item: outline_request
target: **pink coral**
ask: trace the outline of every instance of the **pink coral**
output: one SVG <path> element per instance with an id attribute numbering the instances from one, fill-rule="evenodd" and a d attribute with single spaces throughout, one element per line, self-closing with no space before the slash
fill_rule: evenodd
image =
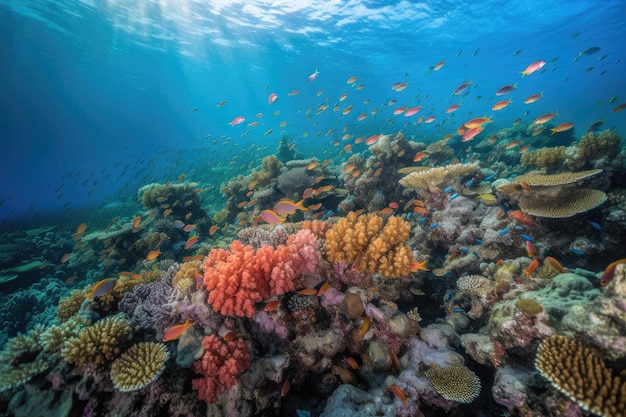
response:
<path id="1" fill-rule="evenodd" d="M 294 278 L 299 275 L 312 273 L 322 258 L 315 235 L 310 230 L 301 230 L 289 237 L 286 244 L 274 248 L 268 245 L 263 246 L 255 252 L 251 246 L 247 246 L 236 240 L 232 242 L 230 250 L 212 249 L 204 262 L 204 284 L 210 293 L 208 301 L 214 309 L 224 315 L 253 317 L 255 310 L 255 304 L 269 297 L 295 290 Z"/>
<path id="2" fill-rule="evenodd" d="M 227 390 L 238 383 L 241 373 L 251 365 L 251 359 L 248 346 L 244 340 L 238 339 L 227 342 L 224 341 L 214 334 L 204 337 L 202 342 L 205 352 L 200 360 L 194 362 L 192 368 L 195 372 L 203 375 L 203 377 L 192 380 L 192 388 L 198 391 L 198 398 L 209 403 L 215 402 L 218 394 Z"/>

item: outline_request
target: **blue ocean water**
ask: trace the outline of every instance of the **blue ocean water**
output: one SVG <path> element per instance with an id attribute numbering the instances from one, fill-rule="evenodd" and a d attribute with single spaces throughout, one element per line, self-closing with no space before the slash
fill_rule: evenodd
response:
<path id="1" fill-rule="evenodd" d="M 424 141 L 439 140 L 473 115 L 492 115 L 495 128 L 510 126 L 515 119 L 532 120 L 542 113 L 559 111 L 558 122 L 573 121 L 577 136 L 598 120 L 622 136 L 626 130 L 625 114 L 611 111 L 626 100 L 626 8 L 622 1 L 331 1 L 173 1 L 75 0 L 23 1 L 1 0 L 0 5 L 0 85 L 2 144 L 0 218 L 5 219 L 96 209 L 107 205 L 118 206 L 133 200 L 137 187 L 150 182 L 172 180 L 184 173 L 193 181 L 221 182 L 274 151 L 283 134 L 292 137 L 305 156 L 330 157 L 341 151 L 343 134 L 358 136 L 402 130 L 408 138 Z M 497 89 L 506 84 L 518 86 L 510 95 L 513 104 L 498 112 L 491 111 Z M 410 118 L 391 114 L 398 106 L 423 106 L 419 114 Z M 537 60 L 547 61 L 542 70 L 521 79 L 520 72 Z M 533 93 L 544 93 L 538 102 L 525 106 L 524 99 Z M 473 81 L 460 97 L 451 94 L 459 84 Z M 435 116 L 435 122 L 416 124 L 417 117 Z M 398 81 L 409 85 L 401 92 L 390 89 Z M 462 104 L 454 114 L 444 112 L 451 104 Z M 245 116 L 245 123 L 228 125 L 237 116 Z M 269 106 L 268 94 L 278 93 L 278 100 Z M 318 105 L 327 105 L 331 108 L 315 116 Z M 317 70 L 320 74 L 310 83 L 306 78 Z M 359 79 L 350 85 L 345 81 L 354 75 Z M 433 67 L 444 60 L 444 66 L 436 72 Z M 353 111 L 341 115 L 349 104 Z"/>

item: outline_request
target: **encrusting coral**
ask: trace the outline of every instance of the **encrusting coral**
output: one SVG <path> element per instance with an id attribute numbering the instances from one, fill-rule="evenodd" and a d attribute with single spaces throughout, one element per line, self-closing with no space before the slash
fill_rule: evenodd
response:
<path id="1" fill-rule="evenodd" d="M 215 402 L 218 394 L 227 390 L 238 383 L 241 373 L 249 367 L 251 363 L 251 358 L 248 346 L 243 339 L 237 339 L 226 342 L 214 334 L 204 337 L 202 344 L 205 350 L 201 359 L 193 363 L 193 370 L 198 373 L 203 375 L 203 377 L 192 380 L 192 388 L 198 391 L 198 398 L 209 403 Z"/>
<path id="2" fill-rule="evenodd" d="M 61 352 L 66 361 L 79 367 L 88 363 L 100 365 L 104 364 L 115 358 L 120 354 L 123 343 L 127 341 L 131 333 L 131 328 L 127 321 L 119 316 L 114 316 L 105 318 L 99 321 L 92 326 L 86 327 L 81 330 L 78 335 L 67 342 Z"/>
<path id="3" fill-rule="evenodd" d="M 551 382 L 553 386 L 586 410 L 604 417 L 626 417 L 626 380 L 622 377 L 613 375 L 613 371 L 607 367 L 603 359 L 596 355 L 593 350 L 587 347 L 578 340 L 563 336 L 552 336 L 545 339 L 538 348 L 535 363 L 536 367 L 543 376 Z"/>
<path id="4" fill-rule="evenodd" d="M 110 377 L 116 389 L 123 392 L 133 391 L 138 390 L 148 385 L 158 378 L 165 368 L 165 364 L 170 356 L 166 346 L 161 343 L 149 342 L 145 342 L 134 345 L 114 360 L 111 366 Z"/>
<path id="5" fill-rule="evenodd" d="M 217 311 L 224 315 L 253 317 L 255 310 L 255 304 L 269 297 L 282 294 L 295 289 L 294 279 L 299 275 L 313 273 L 321 258 L 316 237 L 310 230 L 302 230 L 288 238 L 287 244 L 276 247 L 265 245 L 255 251 L 251 246 L 244 245 L 238 240 L 233 241 L 229 250 L 221 249 L 212 249 L 204 262 L 204 284 L 209 292 L 208 303 Z"/>
<path id="6" fill-rule="evenodd" d="M 433 365 L 426 371 L 426 375 L 436 391 L 446 399 L 463 403 L 471 403 L 479 395 L 481 387 L 480 379 L 466 366 L 459 364 L 441 367 Z"/>
<path id="7" fill-rule="evenodd" d="M 385 223 L 383 218 L 375 214 L 363 214 L 358 216 L 356 212 L 350 212 L 345 218 L 341 218 L 326 234 L 326 240 L 324 246 L 328 261 L 335 263 L 349 263 L 354 265 L 358 272 L 377 273 L 390 278 L 400 277 L 409 273 L 414 260 L 410 246 L 403 243 L 409 238 L 410 226 L 408 222 L 399 217 L 390 216 Z"/>

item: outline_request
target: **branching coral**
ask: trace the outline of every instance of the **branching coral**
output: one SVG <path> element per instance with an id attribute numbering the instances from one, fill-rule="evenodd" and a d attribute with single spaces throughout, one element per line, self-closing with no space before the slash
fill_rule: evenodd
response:
<path id="1" fill-rule="evenodd" d="M 169 357 L 169 353 L 165 345 L 161 343 L 147 342 L 143 342 L 132 346 L 118 358 L 114 360 L 111 366 L 110 377 L 116 389 L 123 392 L 138 390 L 148 385 L 158 378 L 165 368 L 165 364 Z"/>
<path id="2" fill-rule="evenodd" d="M 255 304 L 270 296 L 279 295 L 295 289 L 294 280 L 298 275 L 312 273 L 321 259 L 316 238 L 310 230 L 302 230 L 296 234 L 288 237 L 287 245 L 279 245 L 276 249 L 266 244 L 256 251 L 250 246 L 246 246 L 237 240 L 233 241 L 229 250 L 219 249 L 211 250 L 204 263 L 204 284 L 209 292 L 208 301 L 214 309 L 224 315 L 232 315 L 252 317 L 255 312 Z"/>
<path id="3" fill-rule="evenodd" d="M 193 363 L 193 370 L 198 373 L 203 375 L 203 377 L 192 380 L 192 388 L 198 391 L 198 398 L 209 403 L 215 402 L 218 394 L 227 390 L 238 383 L 241 373 L 249 367 L 251 363 L 251 358 L 248 346 L 243 339 L 238 339 L 227 342 L 224 341 L 214 334 L 204 337 L 202 342 L 205 352 L 201 359 Z"/>
<path id="4" fill-rule="evenodd" d="M 57 309 L 57 315 L 62 322 L 66 321 L 77 313 L 79 310 L 86 297 L 86 291 L 76 290 L 76 289 L 71 292 L 70 296 L 62 298 L 59 301 Z"/>
<path id="5" fill-rule="evenodd" d="M 552 336 L 545 339 L 538 348 L 535 364 L 540 373 L 551 382 L 554 387 L 576 402 L 584 409 L 604 417 L 626 417 L 626 380 L 622 377 L 613 375 L 613 371 L 593 351 L 578 340 L 563 336 Z"/>
<path id="6" fill-rule="evenodd" d="M 620 150 L 621 140 L 619 136 L 610 130 L 604 130 L 598 136 L 593 132 L 588 132 L 581 138 L 578 151 L 580 156 L 589 162 L 604 155 L 611 157 L 615 156 Z"/>
<path id="7" fill-rule="evenodd" d="M 120 354 L 123 343 L 127 341 L 131 332 L 131 328 L 127 321 L 119 316 L 115 316 L 100 320 L 95 325 L 84 328 L 79 332 L 78 336 L 69 340 L 64 347 L 61 352 L 66 361 L 79 367 L 85 364 L 90 363 L 101 365 L 115 358 Z"/>
<path id="8" fill-rule="evenodd" d="M 446 399 L 463 403 L 471 403 L 479 395 L 481 387 L 480 379 L 470 369 L 465 366 L 460 364 L 441 367 L 434 365 L 426 371 L 426 375 L 436 391 Z"/>
<path id="9" fill-rule="evenodd" d="M 172 286 L 176 289 L 180 291 L 185 291 L 191 288 L 196 282 L 198 277 L 202 277 L 202 268 L 203 266 L 202 261 L 197 260 L 183 263 L 178 271 L 174 276 L 172 280 Z"/>
<path id="10" fill-rule="evenodd" d="M 521 163 L 526 166 L 533 166 L 546 169 L 548 171 L 554 171 L 562 167 L 566 157 L 566 146 L 559 146 L 557 147 L 549 147 L 527 152 L 521 155 Z"/>
<path id="11" fill-rule="evenodd" d="M 355 265 L 357 271 L 371 273 L 378 273 L 391 278 L 406 275 L 410 272 L 411 265 L 414 260 L 410 247 L 404 243 L 408 239 L 410 231 L 410 224 L 399 217 L 390 216 L 385 223 L 383 218 L 374 214 L 363 214 L 359 216 L 354 212 L 350 212 L 347 217 L 340 219 L 326 234 L 326 241 L 324 247 L 328 261 L 335 263 L 350 263 Z"/>

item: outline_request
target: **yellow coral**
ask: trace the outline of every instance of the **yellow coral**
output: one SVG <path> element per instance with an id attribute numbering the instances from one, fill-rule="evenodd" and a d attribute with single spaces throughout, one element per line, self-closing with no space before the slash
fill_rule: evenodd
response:
<path id="1" fill-rule="evenodd" d="M 521 163 L 528 166 L 529 165 L 544 168 L 549 171 L 552 171 L 561 167 L 566 156 L 566 146 L 559 146 L 557 147 L 549 147 L 527 152 L 521 155 Z"/>
<path id="2" fill-rule="evenodd" d="M 172 280 L 172 286 L 180 291 L 185 291 L 192 287 L 195 284 L 197 275 L 202 276 L 202 268 L 203 264 L 201 260 L 196 260 L 183 263 L 178 272 L 174 276 Z"/>
<path id="3" fill-rule="evenodd" d="M 350 212 L 347 217 L 341 219 L 327 232 L 324 247 L 329 262 L 355 264 L 357 271 L 371 273 L 379 273 L 386 277 L 392 278 L 408 274 L 414 259 L 410 247 L 403 243 L 409 238 L 410 224 L 397 216 L 390 216 L 385 224 L 383 218 L 374 214 L 364 214 L 359 216 L 354 212 Z"/>
<path id="4" fill-rule="evenodd" d="M 431 168 L 427 170 L 414 172 L 407 175 L 400 180 L 400 184 L 406 188 L 424 190 L 428 190 L 432 187 L 437 187 L 446 181 L 460 177 L 477 171 L 480 167 L 476 164 L 463 164 L 459 163 L 444 166 Z"/>
<path id="5" fill-rule="evenodd" d="M 169 353 L 166 346 L 162 343 L 150 342 L 144 342 L 132 346 L 118 358 L 114 360 L 111 366 L 110 377 L 116 389 L 123 392 L 138 390 L 148 385 L 159 377 L 165 368 L 165 364 L 169 357 Z"/>
<path id="6" fill-rule="evenodd" d="M 465 366 L 460 364 L 441 367 L 434 365 L 426 371 L 426 375 L 436 391 L 446 399 L 463 403 L 470 403 L 479 395 L 481 387 L 481 382 L 474 372 Z"/>
<path id="7" fill-rule="evenodd" d="M 83 290 L 73 290 L 70 295 L 70 296 L 62 298 L 59 301 L 57 309 L 57 315 L 62 322 L 66 321 L 77 313 L 85 299 L 87 293 Z"/>
<path id="8" fill-rule="evenodd" d="M 105 363 L 117 357 L 121 351 L 121 347 L 128 339 L 131 332 L 131 327 L 120 315 L 99 320 L 95 325 L 84 328 L 79 332 L 78 336 L 69 340 L 65 345 L 61 352 L 66 361 L 77 366 L 81 366 L 87 363 L 92 363 L 100 365 Z"/>
<path id="9" fill-rule="evenodd" d="M 36 375 L 43 372 L 51 366 L 51 356 L 42 351 L 41 337 L 42 333 L 46 330 L 44 326 L 38 325 L 27 333 L 19 335 L 9 340 L 0 354 L 0 393 L 4 392 L 17 387 L 28 381 Z"/>
<path id="10" fill-rule="evenodd" d="M 529 316 L 535 316 L 540 313 L 544 311 L 544 308 L 542 304 L 534 300 L 526 298 L 520 298 L 516 300 L 515 305 L 516 308 L 524 313 Z"/>
<path id="11" fill-rule="evenodd" d="M 611 157 L 616 155 L 620 152 L 621 140 L 619 136 L 610 130 L 606 130 L 597 135 L 593 132 L 586 133 L 581 139 L 578 150 L 580 156 L 589 162 L 602 156 L 606 155 Z"/>
<path id="12" fill-rule="evenodd" d="M 606 366 L 604 360 L 595 354 L 593 350 L 585 346 L 579 340 L 557 335 L 546 338 L 539 347 L 536 356 L 535 365 L 542 376 L 549 380 L 554 387 L 563 393 L 585 410 L 603 417 L 626 417 L 626 380 L 619 376 L 613 376 L 614 372 Z"/>

